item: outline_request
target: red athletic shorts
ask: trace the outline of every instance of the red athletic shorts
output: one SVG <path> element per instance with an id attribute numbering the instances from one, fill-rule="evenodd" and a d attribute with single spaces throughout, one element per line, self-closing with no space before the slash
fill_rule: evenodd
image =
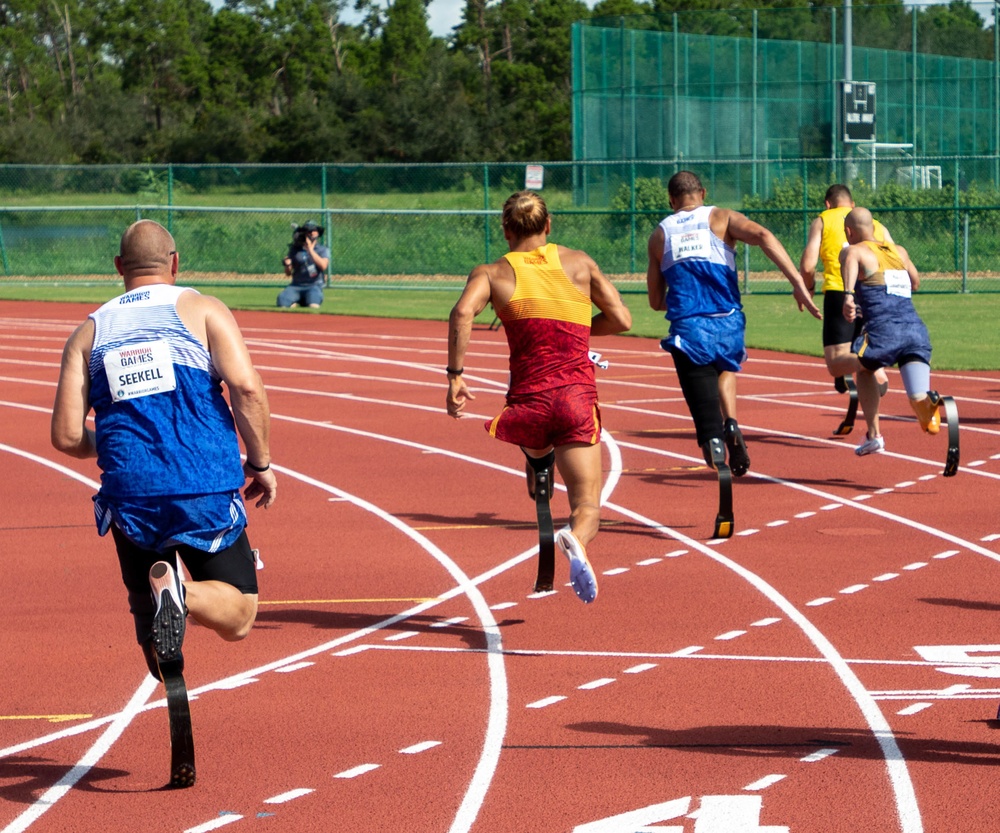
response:
<path id="1" fill-rule="evenodd" d="M 486 430 L 497 439 L 529 449 L 542 449 L 574 443 L 596 444 L 600 439 L 601 423 L 596 389 L 588 385 L 569 385 L 534 393 L 508 397 L 506 407 L 496 418 L 485 424 Z"/>

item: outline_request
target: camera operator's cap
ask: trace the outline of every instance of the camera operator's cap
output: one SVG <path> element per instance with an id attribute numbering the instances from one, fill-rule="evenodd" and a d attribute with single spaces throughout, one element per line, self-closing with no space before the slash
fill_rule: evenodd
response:
<path id="1" fill-rule="evenodd" d="M 321 237 L 324 233 L 325 229 L 321 226 L 320 226 L 312 220 L 309 220 L 301 226 L 300 229 L 309 232 L 314 231 L 318 231 Z"/>

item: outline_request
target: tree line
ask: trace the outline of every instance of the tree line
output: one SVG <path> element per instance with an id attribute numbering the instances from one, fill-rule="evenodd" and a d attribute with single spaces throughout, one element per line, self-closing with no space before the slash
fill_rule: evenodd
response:
<path id="1" fill-rule="evenodd" d="M 466 0 L 461 19 L 448 37 L 434 37 L 427 26 L 427 0 L 354 0 L 361 23 L 348 25 L 342 19 L 349 0 L 227 0 L 217 10 L 206 0 L 0 0 L 0 163 L 45 164 L 184 163 L 431 162 L 571 159 L 571 24 L 581 19 L 647 15 L 645 27 L 671 29 L 674 13 L 684 13 L 683 30 L 748 37 L 748 9 L 759 9 L 758 36 L 806 40 L 829 39 L 816 8 L 841 6 L 839 0 L 793 0 L 795 9 L 753 0 L 602 0 L 592 9 L 579 0 Z M 853 14 L 866 16 L 854 43 L 896 49 L 907 49 L 915 13 L 921 51 L 993 59 L 993 30 L 966 0 L 907 10 L 900 0 L 887 0 Z"/>

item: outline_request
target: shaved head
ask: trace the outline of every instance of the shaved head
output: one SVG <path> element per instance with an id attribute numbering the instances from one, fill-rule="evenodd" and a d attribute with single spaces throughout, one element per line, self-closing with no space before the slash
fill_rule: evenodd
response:
<path id="1" fill-rule="evenodd" d="M 850 230 L 855 240 L 874 240 L 874 222 L 871 214 L 868 209 L 861 207 L 855 207 L 845 216 L 845 229 Z"/>
<path id="2" fill-rule="evenodd" d="M 148 275 L 164 273 L 170 275 L 176 248 L 172 235 L 160 224 L 150 220 L 140 220 L 127 228 L 121 238 L 119 258 L 121 271 L 127 277 L 134 275 Z"/>

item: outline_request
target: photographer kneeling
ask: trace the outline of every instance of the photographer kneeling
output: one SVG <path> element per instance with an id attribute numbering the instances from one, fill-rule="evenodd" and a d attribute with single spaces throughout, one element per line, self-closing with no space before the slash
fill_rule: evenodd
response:
<path id="1" fill-rule="evenodd" d="M 277 307 L 301 307 L 319 308 L 323 300 L 323 289 L 325 281 L 325 273 L 329 265 L 330 252 L 327 247 L 317 242 L 324 232 L 324 228 L 310 220 L 295 230 L 292 243 L 283 262 L 285 274 L 292 277 L 292 282 L 279 293 L 277 300 Z"/>

